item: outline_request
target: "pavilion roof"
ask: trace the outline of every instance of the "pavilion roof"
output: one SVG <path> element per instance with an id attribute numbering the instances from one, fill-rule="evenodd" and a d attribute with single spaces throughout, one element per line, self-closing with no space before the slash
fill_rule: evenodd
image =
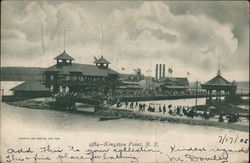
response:
<path id="1" fill-rule="evenodd" d="M 218 76 L 216 76 L 207 82 L 206 84 L 211 85 L 232 85 L 232 83 L 228 81 L 219 74 L 216 75 Z"/>
<path id="2" fill-rule="evenodd" d="M 101 69 L 96 66 L 97 65 L 81 64 L 77 63 L 73 63 L 70 65 L 65 66 L 57 65 L 57 64 L 46 69 L 45 72 L 53 72 L 61 74 L 81 73 L 82 75 L 89 76 L 106 76 L 114 74 L 118 74 L 117 72 L 109 68 L 105 69 Z"/>
<path id="3" fill-rule="evenodd" d="M 47 88 L 43 85 L 42 85 L 40 81 L 27 81 L 9 90 L 14 91 L 49 91 L 49 88 Z"/>
<path id="4" fill-rule="evenodd" d="M 110 64 L 109 60 L 108 62 L 103 56 L 101 58 L 97 59 L 96 59 L 94 63 L 99 64 Z"/>
<path id="5" fill-rule="evenodd" d="M 65 52 L 65 49 L 62 54 L 61 54 L 54 59 L 59 60 L 74 60 L 74 58 L 70 56 L 70 55 Z"/>

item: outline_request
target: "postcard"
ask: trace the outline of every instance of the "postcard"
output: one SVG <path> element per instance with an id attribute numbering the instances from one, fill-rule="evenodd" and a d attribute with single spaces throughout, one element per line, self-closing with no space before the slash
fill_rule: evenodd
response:
<path id="1" fill-rule="evenodd" d="M 1 139 L 0 162 L 5 163 L 150 163 L 240 163 L 249 163 L 249 5 L 247 1 L 118 1 L 103 1 L 39 0 L 8 1 L 1 1 Z"/>

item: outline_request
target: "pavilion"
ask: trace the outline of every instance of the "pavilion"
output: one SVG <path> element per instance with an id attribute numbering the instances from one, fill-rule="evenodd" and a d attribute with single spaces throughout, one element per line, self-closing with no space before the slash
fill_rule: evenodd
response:
<path id="1" fill-rule="evenodd" d="M 212 102 L 212 98 L 214 90 L 216 93 L 216 98 L 215 102 L 221 102 L 221 95 L 224 95 L 225 102 L 230 102 L 235 94 L 237 86 L 236 86 L 235 82 L 230 82 L 226 80 L 226 79 L 221 76 L 220 70 L 218 70 L 218 72 L 216 76 L 204 84 L 201 84 L 202 89 L 205 89 L 206 91 L 206 102 L 207 104 L 211 104 Z M 224 94 L 221 94 L 223 90 Z"/>

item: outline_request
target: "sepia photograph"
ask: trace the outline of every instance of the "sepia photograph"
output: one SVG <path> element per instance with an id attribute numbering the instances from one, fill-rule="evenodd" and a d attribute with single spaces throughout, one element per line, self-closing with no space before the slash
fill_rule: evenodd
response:
<path id="1" fill-rule="evenodd" d="M 0 163 L 181 163 L 249 163 L 249 1 L 179 1 L 83 0 L 2 0 L 1 5 L 1 51 L 0 142 Z"/>

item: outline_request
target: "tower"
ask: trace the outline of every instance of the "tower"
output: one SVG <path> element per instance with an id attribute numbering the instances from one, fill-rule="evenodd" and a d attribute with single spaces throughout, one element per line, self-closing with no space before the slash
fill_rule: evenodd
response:
<path id="1" fill-rule="evenodd" d="M 161 79 L 162 75 L 162 64 L 160 64 L 159 67 L 159 79 Z"/>
<path id="2" fill-rule="evenodd" d="M 156 64 L 155 75 L 155 79 L 158 79 L 158 64 Z"/>
<path id="3" fill-rule="evenodd" d="M 162 69 L 163 72 L 162 77 L 165 78 L 165 64 L 163 64 L 163 71 Z"/>

